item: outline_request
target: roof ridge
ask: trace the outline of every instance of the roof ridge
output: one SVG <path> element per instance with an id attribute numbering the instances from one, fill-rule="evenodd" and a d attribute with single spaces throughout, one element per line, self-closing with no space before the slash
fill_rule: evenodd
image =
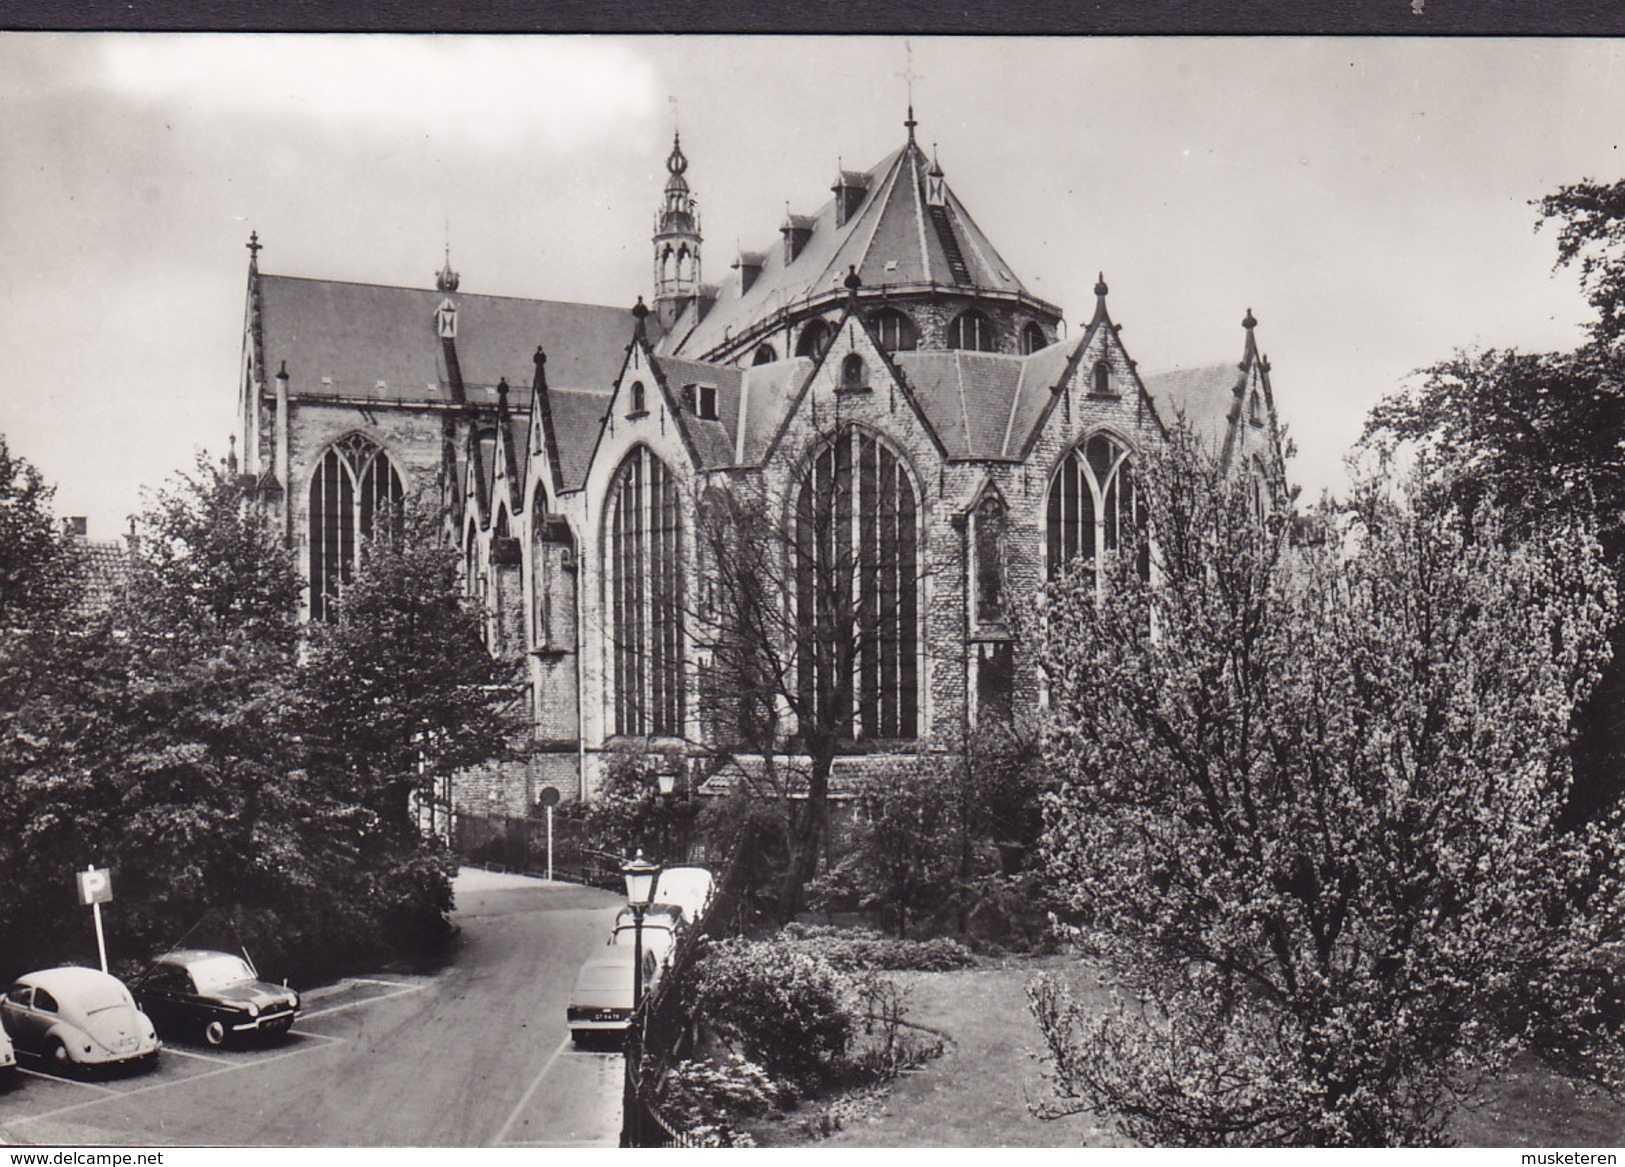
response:
<path id="1" fill-rule="evenodd" d="M 444 296 L 445 294 L 434 289 L 402 285 L 383 284 L 369 281 L 336 279 L 266 273 L 261 273 L 259 279 L 333 285 L 391 291 L 420 293 L 430 296 Z M 625 312 L 624 306 L 619 306 L 581 301 L 522 296 L 500 293 L 468 292 L 457 292 L 456 296 L 460 299 L 508 300 L 529 304 L 547 304 Z"/>

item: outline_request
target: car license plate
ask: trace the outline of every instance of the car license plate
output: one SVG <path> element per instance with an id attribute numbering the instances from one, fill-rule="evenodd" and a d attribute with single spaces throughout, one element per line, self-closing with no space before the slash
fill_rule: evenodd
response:
<path id="1" fill-rule="evenodd" d="M 615 1010 L 605 1009 L 598 1012 L 596 1016 L 596 1020 L 603 1021 L 613 1021 L 621 1018 L 619 1012 Z"/>

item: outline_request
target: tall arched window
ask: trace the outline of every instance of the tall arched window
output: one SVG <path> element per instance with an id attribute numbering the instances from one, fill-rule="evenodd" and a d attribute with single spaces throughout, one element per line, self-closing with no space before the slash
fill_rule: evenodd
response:
<path id="1" fill-rule="evenodd" d="M 872 317 L 872 323 L 879 346 L 887 352 L 911 351 L 917 348 L 918 334 L 912 319 L 897 309 L 883 308 Z"/>
<path id="2" fill-rule="evenodd" d="M 1006 510 L 1003 502 L 997 495 L 989 494 L 979 504 L 975 513 L 974 539 L 976 618 L 978 622 L 988 623 L 1002 621 L 1005 616 L 1004 568 L 1004 549 Z"/>
<path id="3" fill-rule="evenodd" d="M 575 593 L 576 579 L 574 538 L 563 517 L 550 512 L 549 500 L 543 487 L 539 483 L 533 493 L 531 505 L 532 558 L 533 646 L 537 651 L 562 652 L 575 650 Z"/>
<path id="4" fill-rule="evenodd" d="M 608 578 L 615 703 L 615 733 L 629 735 L 680 735 L 683 731 L 684 685 L 684 596 L 681 566 L 681 522 L 678 486 L 669 468 L 643 445 L 628 454 L 614 476 L 608 497 Z"/>
<path id="5" fill-rule="evenodd" d="M 1047 339 L 1042 327 L 1037 322 L 1030 322 L 1024 326 L 1021 337 L 1021 351 L 1023 355 L 1029 355 L 1047 346 Z"/>
<path id="6" fill-rule="evenodd" d="M 989 352 L 996 350 L 992 322 L 983 312 L 970 310 L 960 314 L 950 323 L 947 338 L 947 348 L 954 349 Z"/>
<path id="7" fill-rule="evenodd" d="M 330 619 L 340 589 L 352 579 L 362 541 L 372 536 L 377 521 L 389 513 L 398 517 L 403 497 L 402 482 L 381 448 L 361 434 L 353 433 L 334 443 L 322 458 L 311 481 L 309 497 L 310 597 L 312 619 Z"/>
<path id="8" fill-rule="evenodd" d="M 903 462 L 870 432 L 851 426 L 837 433 L 814 457 L 802 482 L 796 506 L 795 557 L 797 598 L 798 672 L 801 700 L 821 731 L 858 739 L 912 739 L 918 734 L 918 538 L 916 494 Z"/>
<path id="9" fill-rule="evenodd" d="M 1144 536 L 1146 514 L 1135 489 L 1127 447 L 1100 433 L 1068 453 L 1050 487 L 1047 510 L 1047 566 L 1050 579 L 1058 578 L 1075 560 L 1092 570 L 1101 554 L 1113 552 L 1137 531 Z M 1143 536 L 1140 543 L 1142 574 L 1146 561 Z"/>
<path id="10" fill-rule="evenodd" d="M 828 342 L 830 331 L 828 324 L 823 319 L 814 319 L 803 328 L 796 346 L 795 355 L 815 358 L 822 353 Z"/>

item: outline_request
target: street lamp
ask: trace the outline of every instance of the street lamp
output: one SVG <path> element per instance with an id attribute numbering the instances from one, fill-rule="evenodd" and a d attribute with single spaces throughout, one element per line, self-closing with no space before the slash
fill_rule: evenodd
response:
<path id="1" fill-rule="evenodd" d="M 637 1090 L 641 1064 L 640 1010 L 643 994 L 643 958 L 642 931 L 644 916 L 653 899 L 657 879 L 661 869 L 659 864 L 647 862 L 640 848 L 634 858 L 623 863 L 621 872 L 625 880 L 627 901 L 634 917 L 634 954 L 632 1015 L 629 1022 L 624 1053 L 625 1069 L 622 1146 L 637 1146 L 641 1144 L 641 1124 L 643 1106 Z"/>

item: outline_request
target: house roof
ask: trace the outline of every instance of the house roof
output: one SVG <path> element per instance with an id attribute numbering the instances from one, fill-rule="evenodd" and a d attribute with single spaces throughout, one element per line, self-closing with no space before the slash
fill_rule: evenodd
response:
<path id="1" fill-rule="evenodd" d="M 73 603 L 73 614 L 87 616 L 108 610 L 121 598 L 128 584 L 130 572 L 129 546 L 122 540 L 94 540 L 76 537 L 67 543 L 80 590 Z"/>
<path id="2" fill-rule="evenodd" d="M 867 192 L 847 221 L 838 224 L 837 203 L 832 197 L 812 216 L 791 216 L 787 226 L 811 225 L 811 231 L 797 256 L 790 261 L 782 244 L 762 251 L 760 271 L 747 290 L 737 272 L 718 287 L 716 300 L 702 316 L 698 304 L 691 304 L 673 329 L 665 346 L 670 352 L 698 356 L 713 352 L 737 335 L 786 308 L 827 293 L 840 292 L 850 267 L 856 269 L 865 289 L 924 285 L 1030 295 L 947 186 L 942 208 L 926 205 L 926 177 L 932 165 L 912 139 L 860 178 Z M 842 171 L 842 182 L 853 182 L 852 172 Z"/>
<path id="3" fill-rule="evenodd" d="M 292 392 L 384 401 L 451 402 L 454 398 L 434 314 L 447 295 L 439 291 L 261 274 L 257 278 L 260 331 L 268 374 L 286 362 Z M 539 343 L 548 351 L 548 379 L 557 386 L 591 388 L 608 387 L 616 377 L 633 324 L 626 308 L 457 293 L 457 361 L 471 402 L 495 405 L 494 386 L 505 377 L 511 385 L 510 409 L 529 409 L 534 350 Z"/>

